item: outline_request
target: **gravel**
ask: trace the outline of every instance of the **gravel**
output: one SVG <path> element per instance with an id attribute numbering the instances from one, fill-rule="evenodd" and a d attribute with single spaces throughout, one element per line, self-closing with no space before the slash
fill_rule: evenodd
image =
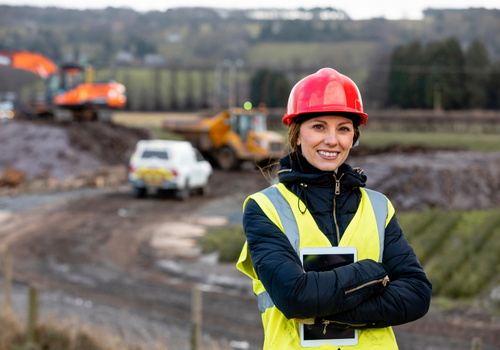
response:
<path id="1" fill-rule="evenodd" d="M 24 171 L 29 178 L 44 177 L 62 178 L 77 174 L 82 171 L 96 171 L 100 164 L 100 160 L 88 152 L 77 149 L 70 144 L 68 134 L 64 129 L 54 126 L 41 125 L 29 123 L 14 123 L 3 123 L 0 132 L 0 136 L 2 152 L 0 152 L 0 171 L 7 167 L 12 167 Z"/>

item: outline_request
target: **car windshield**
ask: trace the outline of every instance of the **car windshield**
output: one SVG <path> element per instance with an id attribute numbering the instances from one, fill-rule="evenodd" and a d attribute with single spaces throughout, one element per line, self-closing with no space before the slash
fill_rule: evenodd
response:
<path id="1" fill-rule="evenodd" d="M 166 150 L 144 150 L 141 156 L 141 158 L 154 158 L 165 159 L 169 159 L 168 154 Z"/>

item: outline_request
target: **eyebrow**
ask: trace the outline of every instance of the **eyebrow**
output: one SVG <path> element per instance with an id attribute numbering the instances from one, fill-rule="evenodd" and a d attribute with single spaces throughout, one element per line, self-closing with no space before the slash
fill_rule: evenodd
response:
<path id="1" fill-rule="evenodd" d="M 312 123 L 318 123 L 327 124 L 327 122 L 323 120 L 315 120 L 316 118 L 314 119 L 310 119 L 307 123 L 309 126 Z M 351 121 L 345 121 L 338 124 L 339 126 L 344 124 L 353 125 L 353 122 Z"/>

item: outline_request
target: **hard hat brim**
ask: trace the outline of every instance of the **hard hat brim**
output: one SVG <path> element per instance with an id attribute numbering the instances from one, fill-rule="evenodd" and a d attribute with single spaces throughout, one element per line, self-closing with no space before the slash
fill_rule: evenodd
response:
<path id="1" fill-rule="evenodd" d="M 324 107 L 318 110 L 309 110 L 305 112 L 292 114 L 285 114 L 282 120 L 284 125 L 289 126 L 294 122 L 301 122 L 308 119 L 324 115 L 337 115 L 349 118 L 357 125 L 365 125 L 369 116 L 365 113 L 361 113 L 354 109 L 346 107 L 338 107 L 333 109 L 325 108 Z"/>

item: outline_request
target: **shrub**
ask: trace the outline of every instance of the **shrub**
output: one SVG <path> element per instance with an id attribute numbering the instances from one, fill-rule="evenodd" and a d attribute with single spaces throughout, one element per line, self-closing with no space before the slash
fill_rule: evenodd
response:
<path id="1" fill-rule="evenodd" d="M 92 329 L 72 323 L 64 322 L 54 318 L 40 321 L 36 327 L 35 338 L 34 344 L 26 344 L 26 332 L 16 317 L 12 313 L 4 311 L 0 311 L 0 350 L 105 350 L 141 350 L 145 349 L 168 350 L 167 347 L 161 344 L 126 344 L 124 339 L 118 337 L 100 330 Z"/>
<path id="2" fill-rule="evenodd" d="M 0 350 L 9 350 L 13 349 L 16 344 L 20 344 L 24 339 L 24 333 L 22 328 L 18 320 L 9 312 L 5 311 L 0 311 Z"/>
<path id="3" fill-rule="evenodd" d="M 242 226 L 236 225 L 230 225 L 232 226 L 219 227 L 210 229 L 205 236 L 199 238 L 198 242 L 204 254 L 219 252 L 219 261 L 224 262 L 236 262 L 239 256 L 246 239 Z"/>

